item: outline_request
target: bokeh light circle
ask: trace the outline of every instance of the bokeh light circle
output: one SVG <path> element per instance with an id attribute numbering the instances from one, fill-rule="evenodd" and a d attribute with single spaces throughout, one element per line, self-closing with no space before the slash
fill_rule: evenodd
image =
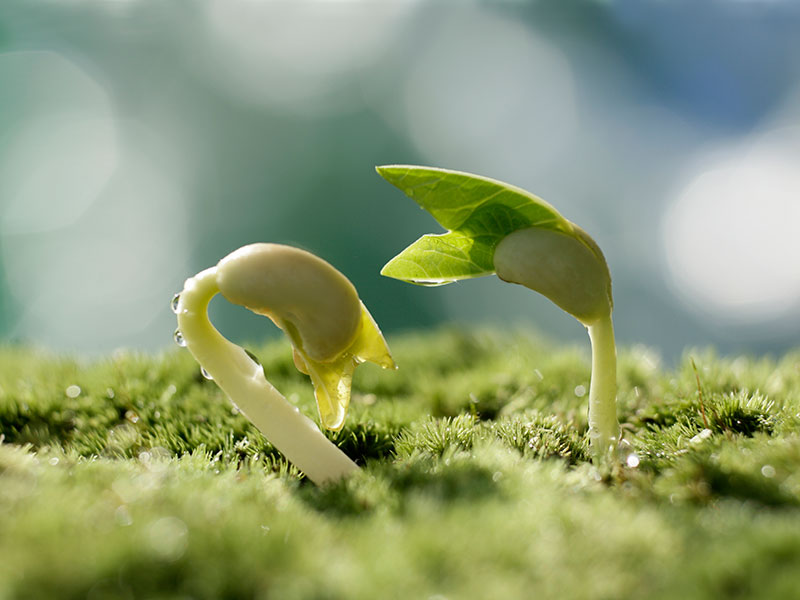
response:
<path id="1" fill-rule="evenodd" d="M 405 109 L 407 128 L 413 142 L 433 164 L 466 170 L 489 172 L 501 177 L 544 171 L 560 159 L 572 142 L 578 127 L 575 86 L 569 62 L 560 50 L 519 23 L 495 14 L 476 10 L 459 13 L 445 23 L 430 42 L 409 76 L 405 90 Z"/>
<path id="2" fill-rule="evenodd" d="M 687 184 L 668 208 L 663 218 L 662 235 L 667 267 L 677 292 L 697 311 L 708 315 L 719 321 L 757 322 L 778 319 L 797 309 L 800 304 L 800 174 L 798 158 L 789 146 L 774 141 L 782 136 L 768 136 L 759 142 L 718 157 L 709 164 L 702 160 L 695 169 Z"/>

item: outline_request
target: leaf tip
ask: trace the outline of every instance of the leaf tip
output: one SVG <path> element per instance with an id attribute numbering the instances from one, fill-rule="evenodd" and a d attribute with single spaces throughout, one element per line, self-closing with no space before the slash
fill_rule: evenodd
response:
<path id="1" fill-rule="evenodd" d="M 406 174 L 408 167 L 401 165 L 381 165 L 375 167 L 376 172 L 384 179 L 394 185 L 398 181 Z"/>
<path id="2" fill-rule="evenodd" d="M 403 278 L 398 276 L 394 263 L 396 257 L 389 261 L 381 268 L 380 273 L 381 276 L 397 279 L 404 280 Z"/>

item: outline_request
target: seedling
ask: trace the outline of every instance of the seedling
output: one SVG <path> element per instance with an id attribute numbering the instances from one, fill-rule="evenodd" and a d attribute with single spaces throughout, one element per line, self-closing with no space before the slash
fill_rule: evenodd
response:
<path id="1" fill-rule="evenodd" d="M 393 369 L 395 365 L 383 336 L 349 280 L 327 262 L 308 252 L 286 245 L 259 243 L 242 247 L 221 260 L 218 264 L 187 280 L 183 290 L 172 302 L 177 317 L 176 341 L 189 350 L 202 367 L 204 374 L 215 381 L 239 410 L 293 463 L 317 484 L 336 480 L 357 469 L 356 464 L 326 438 L 315 424 L 290 403 L 267 381 L 262 367 L 242 348 L 230 342 L 215 329 L 208 319 L 208 303 L 218 292 L 231 302 L 268 317 L 287 335 L 293 346 L 295 366 L 312 379 L 322 426 L 337 431 L 343 426 L 350 397 L 352 376 L 356 366 L 366 360 Z"/>
<path id="2" fill-rule="evenodd" d="M 600 248 L 586 232 L 566 219 L 552 206 L 524 190 L 495 180 L 466 173 L 419 166 L 394 165 L 376 168 L 381 176 L 404 192 L 426 210 L 448 231 L 442 234 L 424 235 L 385 265 L 381 273 L 386 276 L 425 286 L 435 286 L 494 273 L 502 280 L 522 285 L 542 294 L 579 321 L 588 329 L 592 347 L 592 373 L 589 398 L 589 432 L 592 450 L 596 461 L 604 461 L 617 442 L 619 428 L 616 413 L 616 349 L 611 315 L 613 306 L 610 272 Z"/>

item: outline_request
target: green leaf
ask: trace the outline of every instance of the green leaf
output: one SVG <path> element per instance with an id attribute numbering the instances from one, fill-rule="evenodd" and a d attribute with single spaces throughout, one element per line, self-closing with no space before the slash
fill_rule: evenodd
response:
<path id="1" fill-rule="evenodd" d="M 494 272 L 492 257 L 496 240 L 492 238 L 472 238 L 457 232 L 452 232 L 444 234 L 423 236 L 384 266 L 381 272 L 382 275 L 421 285 L 434 286 L 446 284 L 461 279 L 484 276 Z"/>
<path id="2" fill-rule="evenodd" d="M 491 179 L 466 173 L 435 168 L 403 165 L 377 167 L 377 172 L 385 179 L 400 189 L 431 214 L 448 233 L 440 235 L 426 235 L 407 248 L 387 264 L 382 271 L 383 275 L 422 285 L 440 285 L 462 279 L 483 276 L 494 272 L 493 259 L 494 249 L 501 239 L 516 230 L 533 227 L 573 233 L 572 224 L 564 218 L 548 203 L 520 188 Z"/>
<path id="3" fill-rule="evenodd" d="M 568 223 L 555 208 L 536 196 L 520 188 L 488 178 L 467 173 L 435 168 L 403 165 L 377 167 L 377 172 L 385 179 L 400 189 L 427 211 L 445 228 L 452 231 L 463 231 L 478 235 L 489 233 L 509 233 L 518 228 L 536 226 L 554 230 L 572 231 Z"/>

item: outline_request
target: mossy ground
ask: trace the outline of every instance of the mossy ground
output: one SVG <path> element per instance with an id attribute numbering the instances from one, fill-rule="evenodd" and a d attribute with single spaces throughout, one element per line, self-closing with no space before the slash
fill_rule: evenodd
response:
<path id="1" fill-rule="evenodd" d="M 588 348 L 559 348 L 530 334 L 445 330 L 389 339 L 401 370 L 389 373 L 367 365 L 357 371 L 348 425 L 333 439 L 365 469 L 347 481 L 322 490 L 305 481 L 223 397 L 213 382 L 204 380 L 190 354 L 177 348 L 156 356 L 120 352 L 105 360 L 85 362 L 20 348 L 0 350 L 0 599 L 13 598 L 357 598 L 797 598 L 800 588 L 800 351 L 779 359 L 723 358 L 704 351 L 687 354 L 675 369 L 664 370 L 648 349 L 620 349 L 619 410 L 625 441 L 619 465 L 600 472 L 587 461 L 586 418 L 589 365 Z M 288 345 L 278 342 L 254 348 L 272 382 L 309 415 L 314 413 L 311 384 L 293 368 Z"/>

